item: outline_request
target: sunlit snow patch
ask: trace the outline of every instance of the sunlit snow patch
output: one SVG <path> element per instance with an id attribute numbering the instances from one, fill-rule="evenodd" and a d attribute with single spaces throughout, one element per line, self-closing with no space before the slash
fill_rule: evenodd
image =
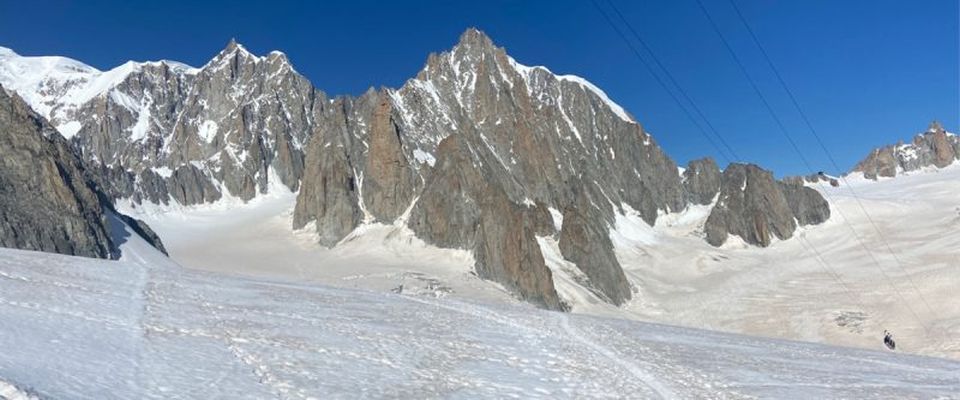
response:
<path id="1" fill-rule="evenodd" d="M 209 143 L 216 137 L 218 129 L 218 125 L 215 121 L 207 120 L 202 123 L 198 129 L 198 134 L 205 142 Z"/>
<path id="2" fill-rule="evenodd" d="M 56 127 L 58 131 L 65 138 L 69 139 L 76 135 L 82 128 L 81 122 L 76 121 L 71 121 Z"/>
<path id="3" fill-rule="evenodd" d="M 435 157 L 433 155 L 418 148 L 413 150 L 413 154 L 415 159 L 420 163 L 426 163 L 432 167 L 435 165 L 436 161 Z"/>

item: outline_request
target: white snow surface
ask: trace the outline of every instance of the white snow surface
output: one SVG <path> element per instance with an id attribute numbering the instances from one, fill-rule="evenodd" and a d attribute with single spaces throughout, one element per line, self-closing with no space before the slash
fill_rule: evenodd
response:
<path id="1" fill-rule="evenodd" d="M 426 163 L 432 167 L 436 164 L 436 159 L 433 154 L 429 153 L 418 148 L 413 150 L 413 154 L 418 163 Z"/>
<path id="2" fill-rule="evenodd" d="M 558 233 L 562 230 L 563 220 L 563 213 L 559 210 L 550 206 L 548 209 L 555 229 Z"/>
<path id="3" fill-rule="evenodd" d="M 58 132 L 65 138 L 69 139 L 76 135 L 82 128 L 82 124 L 78 121 L 71 121 L 60 125 L 57 128 Z"/>
<path id="4" fill-rule="evenodd" d="M 791 240 L 777 241 L 767 248 L 757 248 L 732 235 L 720 249 L 708 245 L 703 238 L 703 226 L 712 206 L 690 206 L 679 212 L 662 214 L 651 228 L 626 206 L 624 215 L 616 216 L 610 234 L 617 256 L 634 291 L 632 300 L 621 308 L 594 301 L 576 271 L 550 251 L 552 244 L 539 242 L 549 266 L 556 271 L 555 286 L 576 313 L 617 317 L 778 338 L 876 349 L 885 328 L 894 332 L 901 352 L 960 359 L 960 302 L 955 301 L 954 290 L 960 283 L 955 261 L 960 258 L 960 164 L 943 170 L 918 172 L 878 182 L 846 177 L 897 256 L 893 257 L 846 187 L 832 188 L 825 182 L 811 186 L 826 193 L 834 214 L 826 224 L 801 228 Z M 364 224 L 333 250 L 317 246 L 313 226 L 291 233 L 294 193 L 271 190 L 281 196 L 259 196 L 248 204 L 230 198 L 212 205 L 185 207 L 120 207 L 124 211 L 145 220 L 161 235 L 175 260 L 189 268 L 268 279 L 385 291 L 404 285 L 405 291 L 463 300 L 515 304 L 519 301 L 497 284 L 479 279 L 473 270 L 474 260 L 468 251 L 435 248 L 422 242 L 400 224 Z M 562 212 L 551 207 L 550 214 L 558 231 L 562 228 Z M 808 244 L 817 248 L 828 268 L 818 262 Z M 850 226 L 862 237 L 866 250 L 853 238 Z"/>
<path id="5" fill-rule="evenodd" d="M 207 143 L 211 143 L 216 136 L 218 131 L 218 124 L 211 120 L 205 120 L 198 128 L 198 136 Z"/>
<path id="6" fill-rule="evenodd" d="M 597 95 L 601 100 L 605 102 L 612 111 L 619 117 L 625 121 L 634 122 L 634 121 L 621 106 L 611 100 L 604 91 L 590 82 L 583 78 L 575 75 L 571 75 L 557 75 L 558 79 L 575 83 L 580 85 Z"/>
<path id="7" fill-rule="evenodd" d="M 37 112 L 52 122 L 64 137 L 70 138 L 80 130 L 79 123 L 68 119 L 78 107 L 97 96 L 106 93 L 131 73 L 139 70 L 142 66 L 163 63 L 175 70 L 187 74 L 195 73 L 199 70 L 182 63 L 170 61 L 139 62 L 129 61 L 108 71 L 102 71 L 81 62 L 69 58 L 56 56 L 21 56 L 9 48 L 0 47 L 0 85 L 15 92 L 21 97 Z M 139 111 L 141 105 L 135 104 L 131 111 Z"/>
<path id="8" fill-rule="evenodd" d="M 747 245 L 738 237 L 732 236 L 718 249 L 704 242 L 703 226 L 712 206 L 690 206 L 683 212 L 661 215 L 653 229 L 619 216 L 611 235 L 619 259 L 632 285 L 639 290 L 628 305 L 618 308 L 603 304 L 574 305 L 574 312 L 616 316 L 693 327 L 846 346 L 877 348 L 885 328 L 894 332 L 899 351 L 960 359 L 960 302 L 956 301 L 956 288 L 960 283 L 960 245 L 960 163 L 943 169 L 912 173 L 878 182 L 849 177 L 837 189 L 824 182 L 810 185 L 829 199 L 833 216 L 824 224 L 799 228 L 792 239 L 774 242 L 768 249 Z M 863 246 L 855 239 L 854 230 L 862 238 Z M 822 265 L 810 245 L 823 257 Z"/>
<path id="9" fill-rule="evenodd" d="M 426 244 L 415 236 L 400 220 L 393 224 L 370 223 L 361 225 L 331 250 L 318 245 L 313 225 L 298 231 L 291 230 L 296 194 L 284 188 L 271 188 L 268 192 L 245 203 L 241 199 L 227 198 L 213 204 L 186 206 L 134 205 L 125 201 L 117 206 L 121 211 L 146 221 L 160 235 L 174 260 L 189 268 L 238 275 L 306 283 L 318 283 L 342 287 L 389 291 L 403 285 L 406 292 L 515 304 L 519 302 L 500 286 L 478 278 L 473 270 L 475 262 L 469 251 L 437 248 Z"/>
<path id="10" fill-rule="evenodd" d="M 542 70 L 554 76 L 559 80 L 575 83 L 592 92 L 601 100 L 621 119 L 628 122 L 635 122 L 633 118 L 618 104 L 611 100 L 604 91 L 587 80 L 579 76 L 567 74 L 568 75 L 557 75 L 544 66 L 527 66 L 520 63 L 508 55 L 508 60 L 513 68 L 528 82 L 529 87 L 530 76 L 534 70 Z"/>
<path id="11" fill-rule="evenodd" d="M 495 305 L 416 295 L 386 293 L 228 276 L 181 268 L 112 218 L 118 238 L 126 236 L 120 261 L 108 261 L 0 248 L 0 394 L 13 399 L 137 398 L 141 399 L 222 398 L 240 399 L 375 398 L 836 398 L 947 398 L 960 392 L 960 363 L 948 360 L 733 335 L 630 321 L 543 311 L 527 306 Z"/>

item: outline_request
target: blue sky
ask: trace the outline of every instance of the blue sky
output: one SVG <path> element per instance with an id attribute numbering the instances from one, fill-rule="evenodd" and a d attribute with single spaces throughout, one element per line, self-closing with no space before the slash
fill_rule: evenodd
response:
<path id="1" fill-rule="evenodd" d="M 0 44 L 24 55 L 66 55 L 105 70 L 128 60 L 173 59 L 200 67 L 234 37 L 255 53 L 284 50 L 298 70 L 329 94 L 357 94 L 372 86 L 398 87 L 420 69 L 429 53 L 449 49 L 466 27 L 479 27 L 522 64 L 547 66 L 555 72 L 581 75 L 596 84 L 636 117 L 679 164 L 707 154 L 724 161 L 641 64 L 590 1 L 533 1 L 495 0 L 476 2 L 425 1 L 408 2 L 354 1 L 345 2 L 227 1 L 160 1 L 0 1 Z M 960 38 L 957 0 L 811 0 L 799 1 L 735 0 L 841 167 L 847 169 L 875 146 L 908 139 L 936 117 L 954 132 L 960 130 Z M 807 172 L 707 22 L 695 0 L 643 1 L 612 0 L 739 156 L 784 175 Z M 783 93 L 727 0 L 702 0 L 815 169 L 833 170 Z"/>

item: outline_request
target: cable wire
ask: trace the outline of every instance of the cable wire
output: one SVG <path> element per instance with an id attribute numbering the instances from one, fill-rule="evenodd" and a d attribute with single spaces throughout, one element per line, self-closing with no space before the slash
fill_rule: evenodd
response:
<path id="1" fill-rule="evenodd" d="M 729 164 L 734 158 L 725 153 L 710 136 L 700 123 L 683 104 L 677 96 L 670 90 L 668 86 L 649 63 L 641 54 L 625 34 L 602 8 L 596 0 L 591 0 L 593 4 L 607 22 L 624 42 L 641 63 L 654 78 L 657 83 L 665 90 L 686 116 L 696 127 L 701 134 L 725 161 Z"/>
<path id="2" fill-rule="evenodd" d="M 605 0 L 608 4 L 631 33 L 642 46 L 667 78 L 674 86 L 680 94 L 692 107 L 696 113 L 705 123 L 708 128 L 716 137 L 730 154 L 737 160 L 742 160 L 724 138 L 716 129 L 697 104 L 686 92 L 681 85 L 679 85 L 673 76 L 669 71 L 661 62 L 652 49 L 627 20 L 616 5 L 610 0 Z"/>
<path id="3" fill-rule="evenodd" d="M 745 26 L 752 40 L 760 51 L 765 61 L 772 71 L 794 107 L 824 153 L 856 201 L 859 207 L 881 239 L 888 252 L 893 256 L 898 266 L 930 313 L 935 317 L 939 319 L 938 315 L 923 296 L 921 291 L 912 278 L 903 267 L 903 263 L 890 245 L 889 242 L 872 217 L 867 211 L 855 190 L 848 182 L 837 162 L 806 114 L 774 63 L 734 0 L 728 0 L 742 24 Z"/>
<path id="4" fill-rule="evenodd" d="M 784 125 L 782 121 L 776 113 L 738 56 L 701 0 L 696 0 L 697 3 L 713 30 L 718 36 L 726 49 L 731 56 L 751 87 L 760 99 L 762 103 L 773 119 L 781 132 L 791 146 L 797 153 L 804 165 L 810 170 L 814 169 Z M 894 285 L 889 275 L 882 267 L 874 254 L 868 250 L 859 234 L 846 217 L 844 213 L 838 208 L 839 213 L 853 233 L 857 240 L 879 269 L 889 285 L 926 332 L 930 337 L 930 330 L 903 295 L 899 288 Z M 829 196 L 828 191 L 823 192 Z"/>
<path id="5" fill-rule="evenodd" d="M 695 109 L 698 114 L 731 152 L 739 159 L 739 158 L 709 121 L 696 104 L 686 93 L 673 77 L 669 71 L 660 61 L 649 45 L 642 38 L 611 0 L 607 0 L 608 5 L 612 8 L 622 22 L 634 36 L 643 46 L 657 65 L 681 94 Z M 821 252 L 803 236 L 797 236 L 805 248 L 813 253 L 815 259 L 823 271 L 838 284 L 851 299 L 855 303 L 863 310 L 867 312 L 867 307 L 854 293 L 837 272 L 826 261 Z M 618 27 L 612 21 L 595 0 L 592 0 L 594 4 L 607 21 L 627 44 L 634 53 L 655 77 L 657 76 L 652 69 Z M 882 322 L 886 319 L 878 312 L 878 319 Z M 657 78 L 659 83 L 667 90 L 665 84 Z M 680 103 L 674 95 L 674 100 Z M 809 163 L 804 160 L 809 169 Z M 755 86 L 755 90 L 760 91 Z"/>

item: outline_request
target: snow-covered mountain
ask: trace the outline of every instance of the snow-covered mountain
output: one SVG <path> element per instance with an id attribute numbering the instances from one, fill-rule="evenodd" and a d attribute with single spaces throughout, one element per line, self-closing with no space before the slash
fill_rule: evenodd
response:
<path id="1" fill-rule="evenodd" d="M 78 61 L 64 57 L 52 56 L 28 57 L 20 56 L 11 49 L 0 47 L 0 82 L 3 86 L 20 94 L 36 112 L 48 119 L 66 139 L 72 138 L 82 127 L 77 112 L 80 107 L 94 98 L 110 91 L 131 74 L 139 72 L 145 68 L 166 67 L 178 74 L 194 74 L 196 70 L 181 63 L 166 60 L 157 62 L 140 63 L 131 61 L 108 71 L 102 71 Z"/>
<path id="2" fill-rule="evenodd" d="M 503 285 L 523 299 L 551 309 L 569 309 L 557 293 L 553 275 L 562 269 L 604 301 L 619 305 L 630 300 L 635 290 L 627 279 L 611 238 L 620 220 L 634 218 L 653 226 L 661 215 L 680 212 L 692 204 L 715 203 L 704 237 L 717 247 L 733 236 L 762 247 L 792 237 L 799 225 L 819 224 L 829 218 L 829 205 L 811 187 L 776 182 L 770 172 L 749 164 L 720 169 L 713 161 L 697 161 L 684 176 L 641 125 L 598 88 L 581 78 L 519 63 L 478 29 L 467 29 L 451 50 L 429 56 L 423 69 L 400 88 L 371 90 L 361 96 L 329 98 L 296 72 L 281 52 L 258 57 L 233 41 L 202 68 L 190 68 L 172 62 L 130 63 L 104 73 L 63 58 L 23 57 L 4 51 L 2 80 L 50 118 L 70 138 L 80 155 L 97 169 L 106 192 L 122 203 L 187 206 L 239 199 L 246 202 L 264 193 L 298 191 L 291 228 L 313 228 L 321 245 L 335 246 L 369 224 L 403 225 L 428 244 L 472 253 L 478 275 Z M 559 254 L 564 267 L 547 265 L 546 254 Z M 28 66 L 53 65 L 41 71 Z"/>
<path id="3" fill-rule="evenodd" d="M 792 240 L 773 239 L 767 248 L 755 247 L 734 236 L 717 248 L 703 241 L 705 225 L 712 212 L 712 204 L 689 206 L 685 211 L 662 215 L 652 227 L 635 214 L 616 217 L 609 239 L 633 293 L 630 299 L 618 307 L 606 302 L 576 265 L 563 258 L 555 236 L 536 236 L 558 296 L 574 314 L 600 315 L 754 335 L 876 349 L 885 330 L 893 331 L 902 352 L 953 358 L 960 358 L 960 347 L 954 338 L 960 335 L 960 303 L 953 301 L 955 288 L 960 282 L 954 262 L 960 255 L 960 215 L 956 193 L 960 193 L 960 164 L 940 170 L 914 173 L 878 182 L 850 177 L 836 188 L 825 181 L 805 183 L 830 200 L 833 217 L 824 224 L 800 228 Z M 146 221 L 159 233 L 176 261 L 189 268 L 275 280 L 312 283 L 385 292 L 402 288 L 402 293 L 441 299 L 513 304 L 520 302 L 506 288 L 476 276 L 474 255 L 469 251 L 437 248 L 420 239 L 404 224 L 363 224 L 334 248 L 317 247 L 312 230 L 289 231 L 295 205 L 294 194 L 262 196 L 240 205 L 217 204 L 174 210 L 143 206 L 129 211 Z"/>
<path id="4" fill-rule="evenodd" d="M 481 32 L 471 29 L 448 51 L 430 55 L 423 69 L 403 86 L 330 99 L 298 74 L 281 52 L 256 56 L 234 42 L 198 69 L 170 61 L 130 63 L 106 72 L 61 57 L 24 57 L 0 48 L 0 206 L 0 245 L 122 260 L 109 261 L 0 249 L 0 385 L 0 398 L 77 398 L 110 394 L 120 398 L 271 397 L 544 397 L 737 398 L 756 397 L 946 397 L 960 391 L 960 367 L 950 361 L 764 339 L 595 317 L 599 315 L 780 338 L 877 349 L 883 329 L 893 330 L 901 352 L 959 358 L 960 303 L 955 302 L 960 215 L 956 137 L 935 125 L 911 144 L 875 151 L 856 173 L 832 187 L 828 178 L 778 180 L 760 166 L 697 160 L 680 169 L 632 116 L 585 79 L 521 64 Z M 116 212 L 142 217 L 163 238 L 172 260 L 147 245 L 151 229 Z M 893 170 L 898 179 L 869 180 Z M 573 313 L 539 311 L 525 303 Z"/>
<path id="5" fill-rule="evenodd" d="M 271 185 L 296 191 L 303 168 L 302 148 L 311 132 L 312 108 L 324 103 L 325 98 L 294 70 L 282 53 L 274 52 L 264 57 L 255 56 L 232 40 L 227 47 L 202 68 L 193 68 L 171 61 L 137 63 L 132 61 L 106 72 L 60 57 L 22 57 L 6 49 L 0 52 L 0 84 L 17 92 L 65 136 L 72 139 L 83 156 L 101 167 L 105 185 L 114 197 L 167 204 L 172 200 L 185 205 L 217 201 L 225 195 L 248 200 Z"/>
<path id="6" fill-rule="evenodd" d="M 146 399 L 251 398 L 562 398 L 950 398 L 960 391 L 960 364 L 955 361 L 751 337 L 538 310 L 528 306 L 504 306 L 237 278 L 182 269 L 134 235 L 124 246 L 121 261 L 103 261 L 0 248 L 0 396 L 17 399 L 132 398 Z"/>
<path id="7" fill-rule="evenodd" d="M 918 133 L 911 143 L 900 143 L 875 149 L 863 160 L 858 163 L 851 172 L 859 174 L 869 179 L 875 180 L 879 177 L 893 177 L 900 174 L 927 168 L 943 168 L 960 160 L 960 139 L 954 134 L 946 131 L 939 122 L 933 121 L 925 132 Z"/>

